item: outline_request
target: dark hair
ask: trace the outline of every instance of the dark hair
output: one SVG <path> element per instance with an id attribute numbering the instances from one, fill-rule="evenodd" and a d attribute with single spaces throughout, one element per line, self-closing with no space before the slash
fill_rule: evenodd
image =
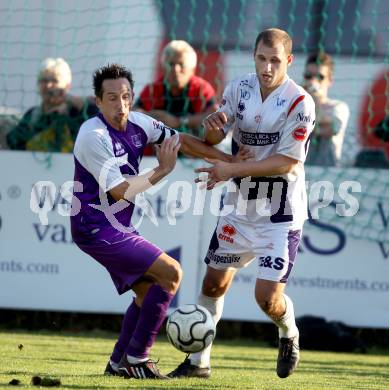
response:
<path id="1" fill-rule="evenodd" d="M 96 98 L 97 97 L 102 98 L 103 93 L 102 86 L 104 80 L 109 79 L 114 79 L 125 78 L 129 81 L 132 91 L 134 87 L 134 82 L 132 76 L 132 72 L 124 67 L 123 65 L 117 64 L 113 64 L 109 64 L 98 69 L 94 72 L 93 77 L 93 85 Z"/>
<path id="2" fill-rule="evenodd" d="M 276 28 L 271 28 L 263 31 L 258 35 L 255 42 L 254 53 L 256 52 L 258 44 L 262 41 L 266 46 L 270 47 L 274 47 L 278 42 L 282 43 L 285 49 L 286 54 L 288 55 L 292 53 L 292 39 L 286 31 Z"/>
<path id="3" fill-rule="evenodd" d="M 331 55 L 328 54 L 323 51 L 318 51 L 320 52 L 313 53 L 308 56 L 306 61 L 306 65 L 311 64 L 319 65 L 328 66 L 329 69 L 331 74 L 333 73 L 334 65 L 333 59 L 332 59 Z"/>

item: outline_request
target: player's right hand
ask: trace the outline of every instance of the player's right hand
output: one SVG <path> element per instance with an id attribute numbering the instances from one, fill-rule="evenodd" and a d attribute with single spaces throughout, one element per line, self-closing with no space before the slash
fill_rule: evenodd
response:
<path id="1" fill-rule="evenodd" d="M 203 120 L 203 124 L 205 131 L 215 131 L 223 129 L 224 125 L 226 124 L 228 120 L 227 115 L 223 112 L 218 112 L 218 111 L 209 115 Z"/>
<path id="2" fill-rule="evenodd" d="M 180 148 L 181 144 L 178 139 L 179 135 L 177 134 L 170 138 L 164 140 L 161 145 L 157 145 L 156 149 L 156 153 L 159 164 L 160 169 L 167 174 L 171 172 L 174 168 L 176 163 L 178 152 Z"/>

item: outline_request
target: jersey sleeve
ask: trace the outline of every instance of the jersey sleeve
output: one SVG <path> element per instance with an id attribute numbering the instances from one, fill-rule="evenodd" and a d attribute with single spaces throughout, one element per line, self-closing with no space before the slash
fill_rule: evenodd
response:
<path id="1" fill-rule="evenodd" d="M 163 123 L 154 119 L 148 115 L 138 112 L 131 112 L 131 120 L 137 125 L 141 127 L 147 136 L 147 143 L 160 144 L 166 139 L 178 134 L 178 131 L 171 128 L 167 126 Z"/>
<path id="2" fill-rule="evenodd" d="M 301 162 L 305 161 L 309 145 L 310 137 L 314 127 L 315 117 L 315 105 L 310 95 L 301 95 L 293 99 L 288 111 L 285 125 L 282 131 L 279 144 L 276 153 L 290 157 Z"/>
<path id="3" fill-rule="evenodd" d="M 178 131 L 171 128 L 165 125 L 161 122 L 153 119 L 152 121 L 152 125 L 153 131 L 149 138 L 149 143 L 160 144 L 166 139 L 168 139 L 172 137 L 177 134 L 178 134 Z M 177 141 L 178 143 L 178 139 L 177 137 Z"/>
<path id="4" fill-rule="evenodd" d="M 86 131 L 82 136 L 77 139 L 74 150 L 74 156 L 83 167 L 92 175 L 105 193 L 126 180 L 125 179 L 120 170 L 120 157 L 115 157 L 112 145 L 112 143 L 104 133 L 104 131 Z"/>
<path id="5" fill-rule="evenodd" d="M 228 120 L 223 129 L 224 134 L 227 134 L 234 124 L 235 123 L 236 109 L 237 104 L 236 99 L 236 82 L 230 82 L 226 87 L 223 93 L 222 99 L 220 103 L 219 107 L 217 111 L 225 113 L 228 119 Z"/>

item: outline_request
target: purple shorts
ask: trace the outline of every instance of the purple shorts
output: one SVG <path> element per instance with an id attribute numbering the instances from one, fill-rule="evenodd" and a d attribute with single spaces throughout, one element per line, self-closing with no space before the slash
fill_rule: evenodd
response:
<path id="1" fill-rule="evenodd" d="M 126 233 L 100 239 L 92 240 L 89 242 L 76 243 L 80 249 L 92 257 L 107 269 L 112 279 L 119 294 L 122 294 L 129 290 L 136 281 L 141 278 L 153 263 L 163 252 L 163 251 L 135 232 L 133 233 Z"/>

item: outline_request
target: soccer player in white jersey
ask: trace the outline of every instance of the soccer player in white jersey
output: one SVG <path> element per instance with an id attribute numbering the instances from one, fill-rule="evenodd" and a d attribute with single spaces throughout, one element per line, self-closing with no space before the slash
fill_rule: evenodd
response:
<path id="1" fill-rule="evenodd" d="M 96 70 L 94 76 L 94 86 L 97 104 L 100 110 L 99 114 L 83 123 L 77 137 L 74 150 L 75 172 L 75 185 L 72 209 L 80 209 L 71 216 L 72 237 L 77 246 L 106 268 L 110 275 L 120 295 L 131 289 L 137 294 L 124 316 L 121 332 L 105 371 L 105 375 L 119 375 L 127 378 L 146 379 L 167 379 L 148 356 L 167 311 L 169 305 L 180 284 L 182 272 L 178 262 L 136 232 L 131 224 L 131 219 L 134 208 L 134 196 L 164 178 L 175 166 L 178 150 L 193 156 L 206 156 L 230 161 L 231 157 L 187 134 L 180 134 L 142 113 L 132 112 L 134 83 L 131 72 L 122 66 L 114 64 Z M 146 174 L 138 175 L 140 161 L 147 143 L 156 143 L 159 166 Z"/>
<path id="2" fill-rule="evenodd" d="M 217 182 L 231 180 L 234 184 L 223 200 L 224 205 L 205 260 L 207 268 L 198 302 L 211 312 L 216 323 L 221 319 L 225 294 L 229 288 L 237 271 L 255 259 L 257 263 L 257 276 L 255 288 L 255 298 L 259 306 L 279 328 L 279 352 L 276 372 L 282 379 L 292 374 L 299 360 L 299 333 L 296 325 L 292 300 L 284 293 L 285 285 L 292 269 L 300 240 L 304 221 L 307 217 L 307 205 L 305 188 L 304 163 L 315 118 L 315 108 L 313 100 L 307 92 L 288 77 L 287 70 L 293 61 L 291 37 L 284 31 L 275 28 L 262 31 L 255 41 L 254 58 L 256 73 L 248 74 L 233 81 L 226 87 L 219 110 L 208 116 L 204 122 L 207 142 L 216 144 L 223 140 L 228 131 L 232 130 L 232 150 L 234 154 L 243 146 L 247 146 L 256 157 L 250 160 L 231 164 L 215 160 L 206 160 L 212 164 L 210 168 L 200 168 L 196 172 L 208 172 L 207 188 L 212 189 Z M 210 347 L 201 352 L 191 355 L 168 375 L 172 377 L 210 377 Z"/>

